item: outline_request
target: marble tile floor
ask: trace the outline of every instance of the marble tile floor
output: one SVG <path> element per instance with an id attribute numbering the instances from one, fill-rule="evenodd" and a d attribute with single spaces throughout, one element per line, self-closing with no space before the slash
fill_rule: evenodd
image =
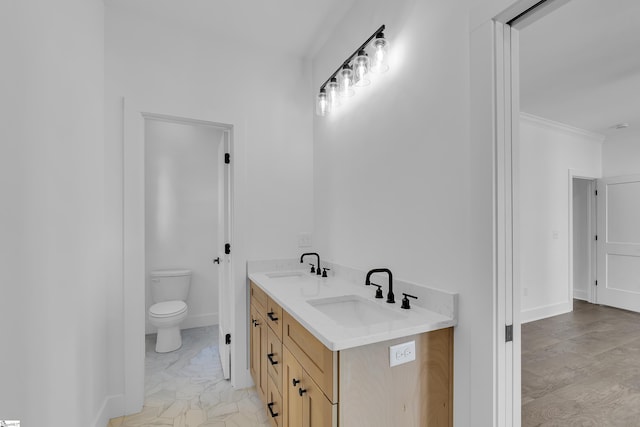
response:
<path id="1" fill-rule="evenodd" d="M 640 314 L 574 300 L 574 312 L 529 323 L 522 325 L 522 427 L 547 426 L 574 426 L 623 427 L 640 426 Z"/>
<path id="2" fill-rule="evenodd" d="M 266 412 L 254 388 L 239 390 L 233 389 L 229 381 L 224 380 L 217 347 L 217 326 L 182 330 L 183 346 L 175 352 L 162 354 L 154 353 L 155 335 L 147 335 L 146 340 L 145 385 L 145 401 L 143 409 L 140 413 L 110 420 L 109 427 L 132 427 L 155 426 L 192 427 L 266 427 L 270 425 Z"/>

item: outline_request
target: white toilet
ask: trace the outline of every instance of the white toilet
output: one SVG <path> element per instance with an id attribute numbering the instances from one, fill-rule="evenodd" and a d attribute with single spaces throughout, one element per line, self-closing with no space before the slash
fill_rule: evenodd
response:
<path id="1" fill-rule="evenodd" d="M 154 304 L 149 308 L 148 315 L 150 323 L 157 328 L 156 352 L 161 353 L 171 352 L 180 348 L 182 344 L 181 334 L 179 325 L 187 316 L 188 311 L 186 302 L 190 285 L 191 271 L 184 269 L 175 269 L 173 270 L 154 270 L 150 272 L 151 286 L 151 296 Z"/>

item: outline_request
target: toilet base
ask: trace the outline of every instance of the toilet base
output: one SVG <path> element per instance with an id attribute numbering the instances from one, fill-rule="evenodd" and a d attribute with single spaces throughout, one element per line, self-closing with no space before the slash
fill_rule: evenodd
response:
<path id="1" fill-rule="evenodd" d="M 159 328 L 157 332 L 157 338 L 155 350 L 158 353 L 166 353 L 174 351 L 179 349 L 182 345 L 181 332 L 178 326 L 174 326 L 166 328 Z"/>

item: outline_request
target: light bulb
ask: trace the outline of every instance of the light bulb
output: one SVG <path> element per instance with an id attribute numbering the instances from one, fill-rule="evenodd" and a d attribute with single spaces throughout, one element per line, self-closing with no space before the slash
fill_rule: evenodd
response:
<path id="1" fill-rule="evenodd" d="M 384 33 L 378 33 L 372 44 L 373 52 L 373 62 L 371 66 L 371 70 L 376 73 L 382 73 L 386 72 L 389 68 L 387 61 L 388 59 L 388 54 L 389 42 L 384 37 Z"/>
<path id="2" fill-rule="evenodd" d="M 348 64 L 343 66 L 342 70 L 339 72 L 340 94 L 341 97 L 352 97 L 355 93 L 353 86 L 353 70 Z"/>
<path id="3" fill-rule="evenodd" d="M 319 92 L 317 99 L 316 107 L 316 111 L 317 115 L 321 116 L 325 116 L 329 114 L 330 110 L 329 109 L 329 103 L 327 97 L 326 91 L 323 87 Z"/>
<path id="4" fill-rule="evenodd" d="M 327 97 L 328 101 L 328 105 L 329 111 L 334 111 L 340 105 L 339 90 L 339 85 L 336 78 L 334 77 L 330 79 L 329 83 L 327 83 L 326 88 Z"/>
<path id="5" fill-rule="evenodd" d="M 370 64 L 369 58 L 364 50 L 360 50 L 357 55 L 354 62 L 355 86 L 360 87 L 366 86 L 370 84 L 368 76 Z"/>

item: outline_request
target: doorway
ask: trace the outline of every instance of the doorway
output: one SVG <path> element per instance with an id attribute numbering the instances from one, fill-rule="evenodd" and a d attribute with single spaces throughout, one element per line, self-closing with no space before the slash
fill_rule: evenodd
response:
<path id="1" fill-rule="evenodd" d="M 570 239 L 572 252 L 570 256 L 572 277 L 571 281 L 573 289 L 573 298 L 591 303 L 595 302 L 595 263 L 596 259 L 595 246 L 595 237 L 596 233 L 595 226 L 595 201 L 596 181 L 591 179 L 572 177 L 571 211 L 570 216 L 571 223 L 570 228 L 572 235 Z"/>
<path id="2" fill-rule="evenodd" d="M 150 277 L 152 270 L 190 270 L 190 283 L 187 301 L 187 318 L 180 323 L 180 329 L 218 325 L 219 289 L 218 270 L 221 266 L 211 261 L 218 260 L 221 237 L 218 232 L 223 226 L 224 217 L 219 218 L 219 206 L 224 211 L 224 196 L 219 194 L 218 171 L 225 167 L 218 155 L 219 145 L 223 143 L 224 129 L 215 127 L 176 122 L 150 116 L 145 119 L 145 290 L 146 311 L 154 302 Z M 147 320 L 145 330 L 146 335 L 155 333 L 157 329 Z"/>
<path id="3" fill-rule="evenodd" d="M 147 315 L 145 310 L 147 267 L 145 201 L 147 197 L 145 186 L 145 151 L 148 122 L 162 123 L 175 129 L 207 130 L 218 136 L 207 142 L 218 164 L 218 168 L 211 166 L 210 189 L 215 192 L 217 201 L 215 209 L 209 216 L 217 216 L 216 225 L 211 218 L 202 218 L 209 221 L 211 233 L 217 235 L 215 249 L 197 251 L 201 270 L 206 265 L 213 266 L 218 285 L 217 315 L 203 314 L 190 320 L 192 327 L 199 323 L 211 323 L 211 319 L 216 318 L 219 330 L 216 334 L 220 340 L 221 363 L 226 377 L 230 375 L 231 346 L 226 336 L 233 330 L 234 300 L 233 284 L 235 278 L 233 258 L 225 249 L 232 243 L 233 207 L 233 164 L 229 161 L 233 154 L 234 125 L 174 115 L 150 113 L 141 108 L 125 104 L 124 185 L 124 317 L 125 330 L 124 361 L 125 378 L 124 414 L 135 414 L 141 410 L 144 402 L 145 323 Z M 163 210 L 154 224 L 168 236 L 167 226 L 176 215 L 177 210 Z M 166 189 L 172 186 L 167 173 L 163 177 L 165 190 L 161 192 L 156 188 L 161 203 L 170 203 Z M 170 156 L 164 156 L 166 164 L 170 164 Z"/>

